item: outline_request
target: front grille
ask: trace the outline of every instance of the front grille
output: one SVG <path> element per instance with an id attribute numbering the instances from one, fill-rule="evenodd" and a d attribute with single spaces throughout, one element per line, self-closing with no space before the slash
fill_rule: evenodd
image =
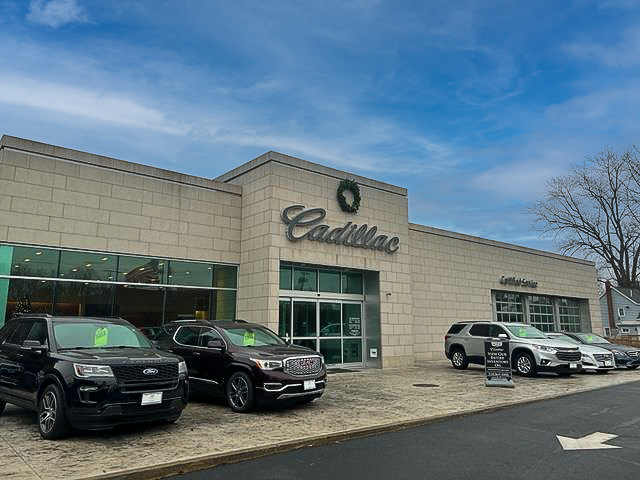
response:
<path id="1" fill-rule="evenodd" d="M 134 384 L 139 385 L 165 383 L 178 381 L 178 363 L 164 363 L 162 364 L 145 364 L 125 365 L 111 366 L 112 370 L 118 382 L 125 385 L 130 385 Z M 154 374 L 144 374 L 145 370 L 150 371 L 152 368 L 158 371 Z"/>
<path id="2" fill-rule="evenodd" d="M 557 358 L 562 361 L 576 362 L 581 360 L 581 353 L 578 351 L 566 351 L 558 350 L 556 354 Z"/>
<path id="3" fill-rule="evenodd" d="M 602 362 L 606 361 L 607 360 L 613 360 L 612 355 L 606 354 L 594 354 L 593 356 L 595 360 Z"/>
<path id="4" fill-rule="evenodd" d="M 308 357 L 292 358 L 285 361 L 284 372 L 293 375 L 309 375 L 319 373 L 322 367 L 322 361 L 320 357 L 316 356 Z"/>

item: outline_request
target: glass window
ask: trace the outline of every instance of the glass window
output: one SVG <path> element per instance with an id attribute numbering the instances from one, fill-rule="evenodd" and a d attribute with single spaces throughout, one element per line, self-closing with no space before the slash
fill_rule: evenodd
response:
<path id="1" fill-rule="evenodd" d="M 212 315 L 211 319 L 216 320 L 232 320 L 236 319 L 236 291 L 232 290 L 217 290 L 212 292 Z"/>
<path id="2" fill-rule="evenodd" d="M 199 286 L 206 287 L 211 287 L 213 276 L 213 265 L 204 263 L 176 261 L 170 260 L 168 267 L 168 278 L 167 283 L 173 285 Z"/>
<path id="3" fill-rule="evenodd" d="M 60 259 L 60 268 L 59 277 L 66 279 L 98 280 L 105 281 L 115 281 L 117 266 L 117 256 L 106 254 L 91 253 L 75 251 L 62 251 Z"/>
<path id="4" fill-rule="evenodd" d="M 33 324 L 33 326 L 29 332 L 25 340 L 38 341 L 42 345 L 47 345 L 48 341 L 47 326 L 45 322 L 41 320 L 36 320 Z"/>
<path id="5" fill-rule="evenodd" d="M 322 292 L 336 293 L 340 293 L 340 272 L 334 271 L 328 271 L 320 270 L 318 274 L 319 286 L 319 291 Z"/>
<path id="6" fill-rule="evenodd" d="M 280 300 L 279 305 L 279 324 L 278 333 L 281 337 L 286 338 L 290 338 L 291 334 L 291 300 Z"/>
<path id="7" fill-rule="evenodd" d="M 292 267 L 288 266 L 282 266 L 281 264 L 280 271 L 280 289 L 285 290 L 292 290 Z"/>
<path id="8" fill-rule="evenodd" d="M 167 284 L 165 272 L 166 272 L 167 262 L 161 259 L 134 257 L 119 256 L 118 277 L 118 281 L 130 283 Z"/>
<path id="9" fill-rule="evenodd" d="M 7 297 L 6 320 L 10 319 L 14 314 L 35 313 L 52 313 L 54 286 L 55 282 L 46 280 L 37 280 L 15 279 L 10 280 Z"/>
<path id="10" fill-rule="evenodd" d="M 296 345 L 308 348 L 312 350 L 317 351 L 316 343 L 316 339 L 294 339 L 293 344 Z"/>
<path id="11" fill-rule="evenodd" d="M 475 323 L 469 330 L 469 334 L 473 336 L 485 337 L 489 337 L 490 335 L 490 325 L 487 323 Z"/>
<path id="12" fill-rule="evenodd" d="M 496 311 L 497 321 L 504 322 L 511 322 L 524 323 L 524 313 L 523 300 L 520 294 L 504 292 L 496 292 L 495 299 L 496 297 Z"/>
<path id="13" fill-rule="evenodd" d="M 580 332 L 582 329 L 582 318 L 586 316 L 586 306 L 585 302 L 564 298 L 560 298 L 558 302 L 559 304 L 559 325 L 561 331 L 570 332 Z"/>
<path id="14" fill-rule="evenodd" d="M 316 336 L 316 302 L 296 302 L 293 303 L 293 337 L 311 337 Z"/>
<path id="15" fill-rule="evenodd" d="M 499 338 L 500 334 L 508 336 L 509 337 L 507 333 L 501 326 L 497 325 L 490 325 L 490 329 L 489 332 L 490 336 L 494 338 Z"/>
<path id="16" fill-rule="evenodd" d="M 223 339 L 214 329 L 210 328 L 202 328 L 199 339 L 199 346 L 203 347 L 207 347 L 208 343 L 213 340 L 218 339 Z"/>
<path id="17" fill-rule="evenodd" d="M 220 288 L 236 288 L 237 284 L 237 266 L 214 265 L 214 279 L 213 286 Z"/>
<path id="18" fill-rule="evenodd" d="M 156 327 L 162 325 L 162 319 L 164 299 L 164 289 L 156 287 L 124 285 L 118 285 L 116 289 L 114 307 L 114 316 L 120 317 L 130 322 L 138 328 Z"/>
<path id="19" fill-rule="evenodd" d="M 345 304 L 342 305 L 342 320 L 343 336 L 362 336 L 361 306 L 358 304 Z"/>
<path id="20" fill-rule="evenodd" d="M 167 323 L 179 320 L 191 319 L 206 320 L 210 319 L 210 303 L 211 291 L 202 289 L 170 288 L 166 288 L 166 295 L 165 312 L 164 321 Z"/>
<path id="21" fill-rule="evenodd" d="M 346 294 L 363 294 L 363 278 L 362 273 L 354 272 L 342 272 L 342 292 Z"/>
<path id="22" fill-rule="evenodd" d="M 317 271 L 310 269 L 301 269 L 295 268 L 293 274 L 293 285 L 295 290 L 304 291 L 317 291 Z"/>
<path id="23" fill-rule="evenodd" d="M 28 321 L 21 321 L 18 326 L 14 331 L 9 337 L 6 342 L 10 344 L 17 345 L 22 345 L 24 341 L 34 325 L 34 320 Z"/>
<path id="24" fill-rule="evenodd" d="M 178 329 L 175 335 L 175 341 L 183 345 L 194 346 L 199 346 L 199 336 L 201 329 L 200 327 L 190 326 L 183 326 Z"/>
<path id="25" fill-rule="evenodd" d="M 528 300 L 529 314 L 529 323 L 533 326 L 544 332 L 551 332 L 555 330 L 553 305 L 552 301 L 549 297 L 541 296 L 529 296 Z"/>
<path id="26" fill-rule="evenodd" d="M 57 277 L 58 267 L 59 252 L 56 250 L 33 247 L 3 247 L 12 249 L 12 260 L 11 275 L 18 276 L 41 277 L 46 277 L 53 278 Z"/>
<path id="27" fill-rule="evenodd" d="M 339 339 L 320 339 L 320 353 L 324 356 L 326 364 L 338 364 L 342 363 L 341 340 Z M 313 348 L 315 351 L 315 344 Z"/>
<path id="28" fill-rule="evenodd" d="M 447 334 L 456 334 L 463 330 L 463 328 L 468 324 L 461 323 L 457 323 L 459 324 L 453 324 L 447 332 Z"/>
<path id="29" fill-rule="evenodd" d="M 54 315 L 71 316 L 107 317 L 112 315 L 113 294 L 115 289 L 113 285 L 94 283 L 70 282 L 56 282 L 56 286 L 55 303 L 53 309 Z"/>
<path id="30" fill-rule="evenodd" d="M 362 362 L 362 340 L 358 339 L 346 339 L 345 337 L 343 344 L 343 363 L 358 363 Z"/>
<path id="31" fill-rule="evenodd" d="M 341 305 L 338 303 L 320 303 L 320 336 L 323 337 L 341 336 Z"/>

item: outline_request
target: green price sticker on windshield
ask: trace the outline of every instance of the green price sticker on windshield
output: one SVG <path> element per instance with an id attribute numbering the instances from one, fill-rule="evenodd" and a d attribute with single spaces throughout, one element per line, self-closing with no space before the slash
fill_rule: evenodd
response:
<path id="1" fill-rule="evenodd" d="M 527 330 L 524 328 L 520 328 L 518 331 L 518 336 L 521 337 L 526 337 L 527 335 Z"/>
<path id="2" fill-rule="evenodd" d="M 251 346 L 255 345 L 255 332 L 246 331 L 244 334 L 243 341 L 244 346 Z"/>
<path id="3" fill-rule="evenodd" d="M 593 335 L 587 335 L 587 342 L 592 343 L 594 342 L 594 338 Z"/>
<path id="4" fill-rule="evenodd" d="M 108 329 L 106 328 L 97 328 L 95 333 L 94 340 L 94 346 L 98 347 L 101 346 L 106 346 L 108 343 Z"/>

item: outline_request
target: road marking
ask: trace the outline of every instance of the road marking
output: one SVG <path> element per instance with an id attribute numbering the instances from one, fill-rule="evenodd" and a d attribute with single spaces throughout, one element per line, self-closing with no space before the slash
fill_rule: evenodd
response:
<path id="1" fill-rule="evenodd" d="M 573 438 L 556 435 L 557 438 L 564 450 L 602 449 L 620 448 L 622 447 L 605 444 L 604 442 L 618 437 L 618 435 L 610 434 L 599 432 L 595 432 L 580 438 Z"/>

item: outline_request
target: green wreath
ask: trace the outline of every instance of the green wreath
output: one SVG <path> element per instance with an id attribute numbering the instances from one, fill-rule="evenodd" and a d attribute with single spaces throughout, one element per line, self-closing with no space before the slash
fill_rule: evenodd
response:
<path id="1" fill-rule="evenodd" d="M 356 180 L 345 179 L 340 182 L 337 192 L 337 199 L 340 206 L 343 211 L 350 213 L 357 213 L 359 209 L 361 200 L 360 190 Z M 351 192 L 353 196 L 353 201 L 350 205 L 347 201 L 344 195 L 345 189 Z"/>

